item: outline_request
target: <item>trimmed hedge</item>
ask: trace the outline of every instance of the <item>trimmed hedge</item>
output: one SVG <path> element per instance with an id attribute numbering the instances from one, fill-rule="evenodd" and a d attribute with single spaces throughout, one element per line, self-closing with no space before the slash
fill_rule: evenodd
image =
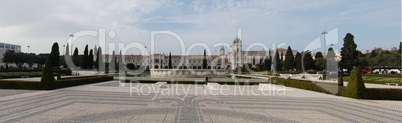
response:
<path id="1" fill-rule="evenodd" d="M 285 86 L 297 88 L 308 90 L 324 93 L 331 94 L 330 92 L 311 82 L 312 81 L 296 80 L 280 78 L 271 78 L 274 84 L 284 85 Z"/>
<path id="2" fill-rule="evenodd" d="M 90 84 L 100 82 L 113 80 L 113 76 L 107 76 L 103 75 L 101 76 L 94 76 L 75 78 L 67 78 L 59 80 L 56 81 L 56 88 L 61 88 L 75 86 L 79 85 Z"/>
<path id="3" fill-rule="evenodd" d="M 364 90 L 364 94 L 358 99 L 380 100 L 402 100 L 402 89 L 398 89 L 378 88 L 367 88 Z M 273 83 L 273 84 L 277 84 L 286 86 L 291 87 L 319 92 L 323 93 L 332 94 L 330 92 L 315 84 L 310 81 L 302 80 L 291 80 L 280 78 L 271 78 Z M 348 97 L 346 93 L 346 87 L 340 86 L 338 86 L 338 91 L 339 92 L 334 95 Z M 335 87 L 338 85 L 334 85 Z"/>
<path id="4" fill-rule="evenodd" d="M 363 95 L 358 99 L 360 99 L 380 100 L 402 100 L 402 89 L 397 89 L 379 88 L 366 88 Z M 339 89 L 338 93 L 336 95 L 340 96 L 344 96 L 347 97 L 346 91 L 346 87 L 338 87 Z"/>
<path id="5" fill-rule="evenodd" d="M 56 80 L 56 84 L 54 89 L 68 87 L 80 85 L 95 83 L 100 82 L 113 80 L 113 77 L 111 76 L 102 75 L 100 76 L 88 76 L 77 78 L 64 78 L 60 80 Z M 13 80 L 0 80 L 0 88 L 3 89 L 18 89 L 37 90 L 43 90 L 43 84 L 40 82 L 31 81 Z"/>

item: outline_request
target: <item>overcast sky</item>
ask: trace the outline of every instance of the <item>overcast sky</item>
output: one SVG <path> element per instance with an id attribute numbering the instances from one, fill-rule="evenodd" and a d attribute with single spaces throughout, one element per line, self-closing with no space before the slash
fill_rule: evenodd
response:
<path id="1" fill-rule="evenodd" d="M 106 41 L 111 42 L 115 41 L 127 44 L 135 42 L 149 47 L 151 38 L 151 31 L 171 31 L 179 35 L 184 41 L 186 49 L 197 43 L 205 43 L 215 54 L 219 47 L 213 48 L 214 44 L 223 43 L 231 44 L 233 40 L 237 35 L 238 29 L 241 29 L 244 50 L 251 44 L 260 43 L 267 45 L 269 49 L 275 44 L 285 43 L 285 47 L 289 46 L 299 51 L 305 49 L 310 42 L 320 36 L 321 32 L 339 29 L 339 38 L 340 44 L 348 31 L 353 34 L 359 49 L 371 49 L 375 47 L 389 48 L 398 46 L 398 42 L 401 41 L 401 0 L 366 0 L 362 1 L 352 0 L 241 0 L 212 0 L 208 1 L 198 0 L 164 0 L 160 1 L 150 0 L 133 0 L 129 1 L 101 0 L 4 0 L 0 2 L 0 42 L 20 44 L 23 52 L 27 52 L 27 45 L 31 46 L 30 52 L 39 53 L 49 53 L 53 42 L 59 42 L 61 54 L 64 46 L 70 35 L 85 30 L 92 30 L 97 31 L 101 28 L 105 28 L 107 33 L 114 30 L 115 34 L 114 39 L 107 35 Z M 180 44 L 171 36 L 162 35 L 155 38 L 155 53 L 171 52 L 175 54 L 180 53 Z M 77 37 L 74 47 L 78 47 L 81 55 L 86 43 L 91 48 L 95 47 L 98 37 Z M 188 51 L 192 54 L 202 54 L 202 46 Z M 139 50 L 133 49 L 126 54 L 136 54 Z"/>

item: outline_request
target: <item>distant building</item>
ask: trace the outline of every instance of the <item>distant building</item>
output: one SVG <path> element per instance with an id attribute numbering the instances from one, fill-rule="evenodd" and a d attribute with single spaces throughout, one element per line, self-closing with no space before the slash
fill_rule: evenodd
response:
<path id="1" fill-rule="evenodd" d="M 2 43 L 0 41 L 0 65 L 4 67 L 5 65 L 3 62 L 4 54 L 5 54 L 7 50 L 13 50 L 17 53 L 21 52 L 21 46 L 19 45 L 14 44 Z"/>
<path id="2" fill-rule="evenodd" d="M 232 51 L 225 55 L 225 50 L 223 46 L 220 49 L 219 55 L 206 55 L 207 63 L 207 69 L 235 69 L 238 67 L 242 67 L 246 64 L 251 64 L 252 67 L 256 67 L 256 65 L 261 63 L 265 59 L 269 57 L 273 57 L 276 51 L 277 50 L 264 50 L 244 51 L 242 48 L 242 42 L 240 38 L 236 37 L 233 42 L 231 47 Z M 146 55 L 124 55 L 125 63 L 133 63 L 137 68 L 142 67 L 142 68 L 161 69 L 168 69 L 168 64 L 169 54 L 154 54 L 150 56 Z M 202 67 L 203 55 L 172 55 L 172 69 L 201 69 Z M 287 49 L 283 48 L 279 48 L 278 51 L 280 55 L 283 54 L 282 58 L 285 59 L 285 56 Z M 105 60 L 110 62 L 109 55 L 104 55 Z M 293 49 L 292 54 L 296 55 L 297 51 Z M 154 60 L 149 61 L 150 57 Z"/>

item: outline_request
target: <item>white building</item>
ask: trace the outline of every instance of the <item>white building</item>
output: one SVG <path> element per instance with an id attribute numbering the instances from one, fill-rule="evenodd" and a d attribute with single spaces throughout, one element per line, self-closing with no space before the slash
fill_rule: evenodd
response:
<path id="1" fill-rule="evenodd" d="M 244 51 L 242 48 L 242 41 L 240 38 L 236 37 L 233 42 L 231 47 L 231 52 L 225 55 L 225 50 L 223 46 L 220 49 L 219 55 L 206 55 L 207 63 L 207 69 L 234 69 L 238 67 L 242 67 L 246 64 L 251 64 L 252 67 L 256 67 L 256 65 L 260 63 L 270 56 L 274 56 L 276 50 L 270 50 L 248 51 Z M 149 61 L 150 56 L 143 55 L 125 55 L 123 58 L 125 59 L 125 63 L 133 63 L 137 68 L 141 67 L 145 68 L 158 69 L 167 69 L 169 65 L 168 64 L 169 54 L 154 54 L 150 57 L 154 60 Z M 186 56 L 178 55 L 172 55 L 172 69 L 202 69 L 202 63 L 204 56 L 202 55 L 184 55 Z M 278 51 L 280 52 L 279 55 L 283 55 L 282 57 L 284 60 L 287 49 L 283 48 L 279 48 Z M 293 49 L 293 55 L 296 55 L 297 51 Z M 103 57 L 107 59 L 110 57 L 107 55 Z"/>
<path id="2" fill-rule="evenodd" d="M 7 50 L 12 50 L 16 52 L 14 53 L 18 53 L 21 52 L 21 46 L 19 45 L 14 44 L 2 43 L 0 41 L 0 66 L 3 66 L 4 68 L 5 64 L 6 63 L 3 63 L 4 54 L 5 54 Z"/>

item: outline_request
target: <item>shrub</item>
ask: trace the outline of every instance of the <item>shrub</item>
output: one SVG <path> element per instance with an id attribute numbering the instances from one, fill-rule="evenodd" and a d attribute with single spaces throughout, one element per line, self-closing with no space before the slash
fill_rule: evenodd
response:
<path id="1" fill-rule="evenodd" d="M 43 85 L 43 89 L 48 90 L 55 88 L 55 81 L 53 73 L 53 69 L 51 63 L 49 59 L 47 59 L 45 64 L 45 68 L 44 68 L 42 77 L 41 78 L 41 84 Z"/>
<path id="2" fill-rule="evenodd" d="M 66 78 L 62 78 L 59 80 L 55 81 L 54 85 L 55 84 L 53 89 L 60 88 L 68 87 L 73 86 L 79 85 L 88 84 L 99 82 L 108 81 L 113 80 L 113 76 L 84 76 L 82 77 L 76 77 Z M 21 89 L 38 90 L 42 90 L 47 88 L 44 88 L 42 83 L 40 82 L 31 81 L 11 80 L 0 80 L 0 88 L 5 89 Z"/>
<path id="3" fill-rule="evenodd" d="M 311 82 L 312 81 L 299 80 L 295 80 L 279 78 L 270 78 L 273 80 L 274 84 L 284 85 L 285 86 L 297 88 L 308 90 L 324 93 L 331 94 L 330 92 Z"/>
<path id="4" fill-rule="evenodd" d="M 366 90 L 365 88 L 365 93 L 359 98 L 363 99 L 380 100 L 402 100 L 402 89 L 398 89 L 382 88 L 367 88 Z M 338 92 L 336 95 L 340 96 L 344 96 L 347 97 L 345 92 L 346 88 L 347 87 L 341 87 L 339 86 Z"/>
<path id="5" fill-rule="evenodd" d="M 366 88 L 365 87 L 362 77 L 362 76 L 358 68 L 357 67 L 353 67 L 353 70 L 351 72 L 350 81 L 349 81 L 345 91 L 345 96 L 355 98 L 361 98 L 365 92 L 364 92 Z"/>

